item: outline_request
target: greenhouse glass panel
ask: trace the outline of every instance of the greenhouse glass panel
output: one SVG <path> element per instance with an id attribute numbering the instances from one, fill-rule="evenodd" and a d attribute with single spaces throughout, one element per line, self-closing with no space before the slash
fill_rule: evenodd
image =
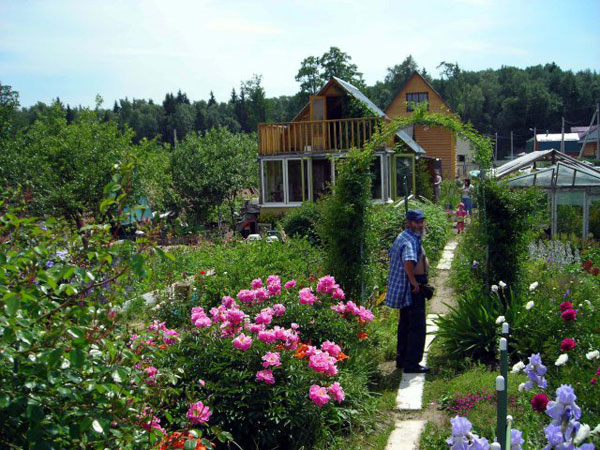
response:
<path id="1" fill-rule="evenodd" d="M 514 187 L 518 186 L 519 187 L 531 186 L 534 184 L 535 176 L 534 174 L 532 174 L 525 176 L 512 179 L 511 179 L 507 181 L 507 185 Z"/>
<path id="2" fill-rule="evenodd" d="M 557 186 L 572 186 L 573 182 L 574 174 L 575 172 L 573 168 L 567 167 L 560 164 L 558 166 L 558 175 L 556 183 Z"/>
<path id="3" fill-rule="evenodd" d="M 551 170 L 547 170 L 538 172 L 536 176 L 536 186 L 543 187 L 551 187 L 553 181 L 554 171 L 553 169 Z"/>
<path id="4" fill-rule="evenodd" d="M 566 234 L 568 236 L 575 236 L 581 238 L 583 234 L 583 218 L 584 196 L 584 190 L 579 191 L 556 191 L 557 219 L 557 232 Z"/>

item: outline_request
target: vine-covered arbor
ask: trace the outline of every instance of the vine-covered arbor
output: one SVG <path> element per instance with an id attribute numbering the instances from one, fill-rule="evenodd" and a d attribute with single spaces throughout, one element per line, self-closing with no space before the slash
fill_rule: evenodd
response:
<path id="1" fill-rule="evenodd" d="M 569 233 L 585 239 L 593 238 L 600 239 L 600 171 L 588 163 L 571 157 L 554 149 L 531 152 L 505 164 L 495 170 L 495 177 L 512 187 L 519 187 L 536 186 L 545 190 L 548 194 L 552 222 L 551 227 L 553 236 L 559 233 Z"/>

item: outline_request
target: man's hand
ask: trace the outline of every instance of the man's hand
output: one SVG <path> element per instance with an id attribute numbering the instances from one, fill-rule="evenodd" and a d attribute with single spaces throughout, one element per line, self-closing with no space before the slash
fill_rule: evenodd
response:
<path id="1" fill-rule="evenodd" d="M 414 284 L 411 283 L 412 287 L 413 287 L 412 292 L 414 294 L 416 294 L 420 292 L 420 287 L 418 283 Z"/>

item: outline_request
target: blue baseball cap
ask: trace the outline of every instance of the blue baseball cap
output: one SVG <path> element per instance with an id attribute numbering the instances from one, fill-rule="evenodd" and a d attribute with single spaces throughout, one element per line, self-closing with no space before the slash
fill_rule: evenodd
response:
<path id="1" fill-rule="evenodd" d="M 409 210 L 407 214 L 406 219 L 412 221 L 421 221 L 425 219 L 425 216 L 423 210 L 418 209 L 416 210 Z"/>

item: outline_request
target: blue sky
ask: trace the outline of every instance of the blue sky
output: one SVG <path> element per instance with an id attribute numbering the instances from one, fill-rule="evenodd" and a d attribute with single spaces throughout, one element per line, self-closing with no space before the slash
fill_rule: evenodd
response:
<path id="1" fill-rule="evenodd" d="M 369 85 L 384 78 L 387 67 L 399 63 L 410 54 L 434 76 L 441 61 L 458 62 L 463 68 L 472 70 L 512 65 L 521 67 L 554 61 L 563 68 L 600 70 L 600 0 L 504 0 L 388 0 L 219 0 L 0 0 L 0 82 L 11 86 L 20 93 L 21 104 L 25 106 L 59 96 L 64 103 L 92 105 L 98 92 L 109 107 L 117 98 L 150 98 L 161 102 L 166 92 L 182 90 L 192 99 L 207 99 L 212 88 L 218 101 L 227 100 L 232 89 L 255 74 L 262 74 L 267 96 L 293 94 L 299 89 L 294 77 L 303 58 L 310 55 L 320 55 L 333 45 L 350 54 Z"/>

